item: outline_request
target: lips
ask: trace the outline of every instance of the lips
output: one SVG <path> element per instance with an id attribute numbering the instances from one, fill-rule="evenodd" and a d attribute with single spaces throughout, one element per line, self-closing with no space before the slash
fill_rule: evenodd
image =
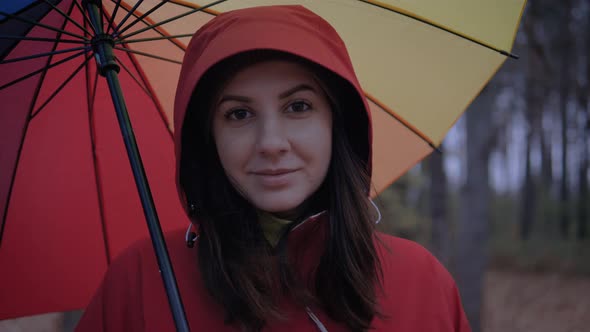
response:
<path id="1" fill-rule="evenodd" d="M 270 189 L 277 189 L 285 187 L 290 185 L 293 179 L 292 175 L 298 171 L 298 169 L 266 169 L 258 171 L 252 172 L 252 173 L 258 180 L 261 185 Z"/>
<path id="2" fill-rule="evenodd" d="M 256 175 L 267 176 L 278 176 L 280 175 L 292 173 L 296 171 L 296 169 L 267 169 L 258 171 L 251 172 Z"/>

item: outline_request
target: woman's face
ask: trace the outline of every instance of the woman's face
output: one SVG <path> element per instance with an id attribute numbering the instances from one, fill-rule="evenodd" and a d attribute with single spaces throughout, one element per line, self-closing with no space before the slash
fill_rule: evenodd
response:
<path id="1" fill-rule="evenodd" d="M 302 65 L 291 62 L 277 60 L 259 63 L 243 69 L 228 81 L 213 109 L 213 135 L 221 163 L 232 184 L 258 209 L 286 216 L 290 215 L 311 195 L 320 187 L 326 175 L 331 158 L 332 132 L 332 113 L 326 96 L 310 71 Z"/>

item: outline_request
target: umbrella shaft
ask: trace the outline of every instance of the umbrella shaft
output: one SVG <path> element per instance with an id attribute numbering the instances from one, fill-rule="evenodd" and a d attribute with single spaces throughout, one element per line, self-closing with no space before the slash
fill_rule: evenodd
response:
<path id="1" fill-rule="evenodd" d="M 90 21 L 93 25 L 95 34 L 92 39 L 91 42 L 99 73 L 105 77 L 107 72 L 112 71 L 119 72 L 120 68 L 116 61 L 113 53 L 114 41 L 113 37 L 105 33 L 102 23 L 101 7 L 102 8 L 101 0 L 84 0 L 83 2 L 86 8 Z"/>
<path id="2" fill-rule="evenodd" d="M 117 73 L 113 70 L 108 70 L 105 75 L 107 80 L 123 138 L 137 187 L 146 220 L 167 294 L 169 302 L 176 325 L 177 331 L 189 331 L 184 309 L 177 286 L 175 277 L 166 246 L 149 186 L 135 139 L 133 131 L 120 86 Z"/>
<path id="3" fill-rule="evenodd" d="M 121 131 L 135 180 L 153 245 L 175 323 L 177 331 L 188 332 L 189 329 L 185 313 L 168 253 L 145 172 L 138 149 L 118 78 L 119 66 L 114 62 L 112 38 L 105 34 L 101 22 L 101 5 L 100 0 L 84 0 L 84 4 L 90 19 L 94 26 L 97 34 L 92 41 L 96 59 L 101 75 L 106 77 Z"/>

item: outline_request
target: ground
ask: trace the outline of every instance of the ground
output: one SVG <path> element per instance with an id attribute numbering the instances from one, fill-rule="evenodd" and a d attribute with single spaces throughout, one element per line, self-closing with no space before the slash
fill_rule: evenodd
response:
<path id="1" fill-rule="evenodd" d="M 485 301 L 483 311 L 483 332 L 510 332 L 523 331 L 546 332 L 590 332 L 590 278 L 585 278 L 554 273 L 526 273 L 511 271 L 496 271 L 487 272 L 486 278 Z"/>

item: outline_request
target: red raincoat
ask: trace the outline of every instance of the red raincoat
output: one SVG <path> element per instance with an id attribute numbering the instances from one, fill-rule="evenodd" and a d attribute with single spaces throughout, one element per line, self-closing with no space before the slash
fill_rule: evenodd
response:
<path id="1" fill-rule="evenodd" d="M 189 100 L 197 83 L 205 71 L 223 59 L 249 50 L 270 49 L 291 53 L 317 63 L 336 73 L 353 85 L 365 103 L 364 113 L 368 109 L 344 45 L 332 27 L 316 15 L 299 6 L 276 6 L 241 10 L 221 15 L 207 24 L 196 33 L 187 49 L 180 77 L 175 104 L 176 152 L 180 155 L 180 131 Z M 441 264 L 423 248 L 412 242 L 380 234 L 383 244 L 376 244 L 382 265 L 384 277 L 382 291 L 377 287 L 379 309 L 387 317 L 374 319 L 372 325 L 375 331 L 452 331 L 463 332 L 470 331 L 454 281 Z M 76 331 L 158 331 L 174 331 L 175 327 L 150 240 L 146 240 L 131 247 L 112 263 L 101 286 L 87 308 Z M 226 325 L 222 308 L 209 295 L 205 288 L 198 268 L 196 246 L 192 249 L 187 248 L 183 232 L 167 234 L 166 240 L 190 327 L 194 331 L 239 331 L 235 325 Z M 294 264 L 293 269 L 305 276 L 309 275 L 318 262 L 324 247 L 328 219 L 324 214 L 307 220 L 288 235 L 288 254 Z M 268 321 L 264 331 L 318 331 L 318 327 L 309 317 L 305 309 L 286 298 L 280 300 L 281 308 L 288 318 L 284 321 Z M 345 324 L 334 322 L 318 307 L 311 309 L 328 331 L 346 331 Z M 369 137 L 362 138 L 370 152 L 371 132 L 369 127 Z M 184 199 L 180 185 L 180 196 Z"/>

